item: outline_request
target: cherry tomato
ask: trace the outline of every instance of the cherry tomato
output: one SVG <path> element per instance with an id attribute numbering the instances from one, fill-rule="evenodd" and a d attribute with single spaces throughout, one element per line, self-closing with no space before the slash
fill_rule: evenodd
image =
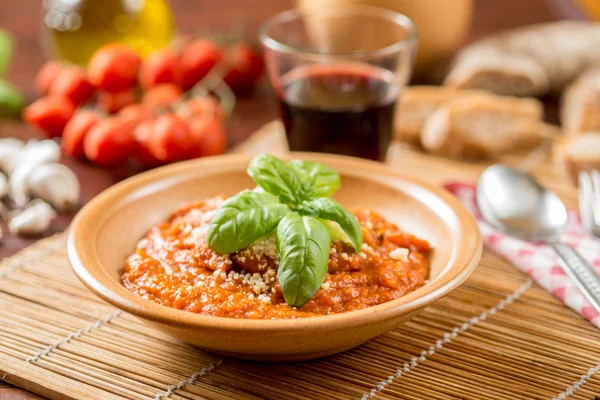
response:
<path id="1" fill-rule="evenodd" d="M 162 106 L 168 106 L 177 100 L 180 99 L 183 93 L 181 89 L 178 85 L 174 84 L 163 84 L 150 88 L 144 95 L 143 100 L 143 104 L 153 109 L 154 108 Z"/>
<path id="2" fill-rule="evenodd" d="M 224 120 L 224 114 L 219 102 L 217 99 L 211 96 L 201 96 L 192 98 L 185 102 L 185 103 L 178 112 L 187 118 L 190 118 L 196 116 L 204 116 L 215 117 L 220 120 Z"/>
<path id="3" fill-rule="evenodd" d="M 264 70 L 264 64 L 262 59 L 258 53 L 249 45 L 241 43 L 229 48 L 227 52 L 226 64 L 228 71 L 222 80 L 234 91 L 242 91 L 251 89 L 261 76 Z"/>
<path id="4" fill-rule="evenodd" d="M 107 112 L 111 114 L 119 112 L 123 108 L 129 105 L 136 103 L 137 99 L 137 95 L 135 90 L 130 89 L 120 92 L 113 93 L 107 92 L 100 92 L 97 101 L 101 108 Z"/>
<path id="5" fill-rule="evenodd" d="M 84 142 L 84 152 L 87 158 L 93 163 L 99 166 L 107 168 L 115 168 L 120 166 L 125 163 L 134 150 L 134 145 L 132 124 L 126 122 L 116 117 L 111 117 L 98 122 L 88 133 L 85 137 Z"/>
<path id="6" fill-rule="evenodd" d="M 93 55 L 88 65 L 88 78 L 93 85 L 106 91 L 112 93 L 119 92 L 130 89 L 136 85 L 137 81 L 138 71 L 141 63 L 141 59 L 135 51 L 124 45 L 116 44 L 112 44 L 101 48 Z"/>
<path id="7" fill-rule="evenodd" d="M 179 57 L 172 49 L 161 49 L 150 54 L 146 60 L 141 64 L 139 75 L 140 85 L 145 89 L 164 83 L 174 83 L 179 81 L 180 70 Z"/>
<path id="8" fill-rule="evenodd" d="M 90 110 L 80 110 L 75 113 L 64 128 L 62 144 L 62 149 L 64 154 L 73 157 L 81 159 L 85 159 L 84 146 L 84 141 L 85 137 L 92 127 L 93 127 L 101 120 L 97 113 Z"/>
<path id="9" fill-rule="evenodd" d="M 142 104 L 136 103 L 125 107 L 119 112 L 118 116 L 124 121 L 129 122 L 135 125 L 153 117 L 152 109 Z"/>
<path id="10" fill-rule="evenodd" d="M 48 94 L 51 86 L 53 82 L 63 68 L 63 64 L 58 61 L 48 61 L 42 66 L 37 75 L 36 80 L 36 89 L 40 96 L 44 96 Z"/>
<path id="11" fill-rule="evenodd" d="M 163 162 L 172 162 L 188 158 L 194 154 L 194 144 L 188 123 L 175 114 L 172 113 L 159 116 L 155 122 L 150 136 L 147 141 L 148 148 L 154 157 Z"/>
<path id="12" fill-rule="evenodd" d="M 181 67 L 181 75 L 180 84 L 184 90 L 189 90 L 205 76 L 216 64 L 220 62 L 223 57 L 223 53 L 221 49 L 211 42 L 203 39 L 198 39 L 187 45 L 182 54 L 180 59 Z"/>
<path id="13" fill-rule="evenodd" d="M 75 105 L 68 98 L 61 96 L 49 96 L 38 99 L 23 110 L 23 117 L 26 122 L 52 137 L 60 137 L 65 126 L 72 116 L 75 111 Z"/>
<path id="14" fill-rule="evenodd" d="M 95 87 L 87 80 L 83 68 L 74 65 L 63 68 L 55 78 L 52 83 L 49 90 L 49 94 L 67 97 L 76 105 L 80 105 L 86 103 L 92 96 L 95 92 Z"/>
<path id="15" fill-rule="evenodd" d="M 138 124 L 134 130 L 133 135 L 136 142 L 136 146 L 134 154 L 140 165 L 144 168 L 150 168 L 158 166 L 162 164 L 161 161 L 154 156 L 148 147 L 149 139 L 153 133 L 153 129 L 155 124 L 155 120 L 147 120 Z"/>
<path id="16" fill-rule="evenodd" d="M 214 117 L 202 116 L 196 116 L 191 119 L 189 125 L 193 141 L 195 145 L 195 156 L 197 157 L 218 155 L 223 154 L 227 146 L 227 138 L 222 121 Z"/>

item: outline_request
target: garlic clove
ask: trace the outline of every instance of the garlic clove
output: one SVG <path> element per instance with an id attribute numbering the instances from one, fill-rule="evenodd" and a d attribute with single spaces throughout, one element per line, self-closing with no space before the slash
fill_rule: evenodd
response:
<path id="1" fill-rule="evenodd" d="M 8 183 L 7 179 L 5 175 L 0 173 L 0 218 L 3 220 L 7 221 L 9 217 L 9 211 L 5 204 L 2 202 L 2 198 L 4 198 L 8 193 Z M 1 230 L 0 232 L 0 238 L 2 237 Z"/>
<path id="2" fill-rule="evenodd" d="M 15 166 L 18 161 L 20 151 L 24 148 L 24 143 L 20 140 L 13 138 L 6 138 L 4 139 L 0 139 L 0 170 L 7 173 Z"/>
<path id="3" fill-rule="evenodd" d="M 57 143 L 51 140 L 44 140 L 42 141 L 29 141 L 19 153 L 18 162 L 10 171 L 9 184 L 9 194 L 13 199 L 18 208 L 23 207 L 30 199 L 30 193 L 28 185 L 29 175 L 40 165 L 53 162 L 58 162 L 60 158 L 60 149 Z"/>
<path id="4" fill-rule="evenodd" d="M 35 201 L 21 212 L 15 216 L 9 221 L 8 226 L 11 233 L 23 236 L 35 236 L 40 235 L 47 231 L 52 221 L 57 215 L 53 208 L 49 204 L 42 201 Z"/>
<path id="5" fill-rule="evenodd" d="M 57 163 L 49 163 L 37 166 L 28 176 L 27 184 L 30 194 L 43 200 L 48 203 L 59 212 L 66 212 L 75 208 L 78 206 L 80 194 L 80 184 L 74 172 L 65 165 Z"/>
<path id="6" fill-rule="evenodd" d="M 50 162 L 59 162 L 61 153 L 59 144 L 52 140 L 44 140 L 40 141 L 32 140 L 25 145 L 19 153 L 17 163 L 11 167 L 11 171 L 8 172 L 9 176 L 13 170 L 22 164 L 34 163 L 38 165 Z"/>
<path id="7" fill-rule="evenodd" d="M 8 181 L 5 175 L 0 173 L 0 200 L 5 197 L 8 193 Z"/>
<path id="8" fill-rule="evenodd" d="M 11 213 L 7 206 L 1 201 L 0 202 L 0 219 L 2 219 L 4 221 L 9 221 L 11 217 Z M 1 231 L 0 233 L 0 239 L 1 237 Z"/>
<path id="9" fill-rule="evenodd" d="M 31 198 L 28 183 L 29 175 L 38 167 L 38 163 L 19 163 L 10 176 L 9 181 L 9 194 L 18 208 L 22 208 L 28 203 Z"/>

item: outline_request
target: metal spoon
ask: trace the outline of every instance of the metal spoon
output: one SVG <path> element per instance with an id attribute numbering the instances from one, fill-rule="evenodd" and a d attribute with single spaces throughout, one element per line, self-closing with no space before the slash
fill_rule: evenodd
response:
<path id="1" fill-rule="evenodd" d="M 481 175 L 477 184 L 477 203 L 483 218 L 492 225 L 510 235 L 526 239 L 543 241 L 551 247 L 558 256 L 561 267 L 572 280 L 582 291 L 595 308 L 600 312 L 600 280 L 588 264 L 575 250 L 565 243 L 560 242 L 560 235 L 567 225 L 567 212 L 563 203 L 556 194 L 544 188 L 530 175 L 519 170 L 503 165 L 493 165 L 485 170 Z"/>

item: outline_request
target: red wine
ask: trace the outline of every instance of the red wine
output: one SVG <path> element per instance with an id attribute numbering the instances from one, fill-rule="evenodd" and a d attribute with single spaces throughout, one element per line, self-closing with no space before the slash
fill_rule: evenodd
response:
<path id="1" fill-rule="evenodd" d="M 316 65 L 298 68 L 283 76 L 281 89 L 279 93 L 282 117 L 291 151 L 310 151 L 342 154 L 383 161 L 392 137 L 395 106 L 399 91 L 393 80 L 393 74 L 386 70 L 370 66 L 350 65 Z"/>

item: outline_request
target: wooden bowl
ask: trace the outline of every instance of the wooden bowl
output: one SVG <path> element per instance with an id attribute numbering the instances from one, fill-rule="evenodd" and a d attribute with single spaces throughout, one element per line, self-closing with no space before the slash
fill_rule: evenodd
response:
<path id="1" fill-rule="evenodd" d="M 480 258 L 482 243 L 475 221 L 459 201 L 446 191 L 389 169 L 378 163 L 342 156 L 306 153 L 291 153 L 287 159 L 309 159 L 323 163 L 339 171 L 342 178 L 342 186 L 335 198 L 347 207 L 367 207 L 378 211 L 405 230 L 429 241 L 433 248 L 430 279 L 426 285 L 401 298 L 366 309 L 328 316 L 290 320 L 253 320 L 206 316 L 166 307 L 138 297 L 121 285 L 120 276 L 127 256 L 134 252 L 137 243 L 152 226 L 165 219 L 179 205 L 221 194 L 232 195 L 243 189 L 255 187 L 246 172 L 250 156 L 237 154 L 183 162 L 143 173 L 116 185 L 97 196 L 82 209 L 71 225 L 68 241 L 68 256 L 75 274 L 95 294 L 109 303 L 137 317 L 149 325 L 202 349 L 232 357 L 260 360 L 283 361 L 311 359 L 344 351 L 401 325 L 433 302 L 455 289 L 473 272 Z"/>

